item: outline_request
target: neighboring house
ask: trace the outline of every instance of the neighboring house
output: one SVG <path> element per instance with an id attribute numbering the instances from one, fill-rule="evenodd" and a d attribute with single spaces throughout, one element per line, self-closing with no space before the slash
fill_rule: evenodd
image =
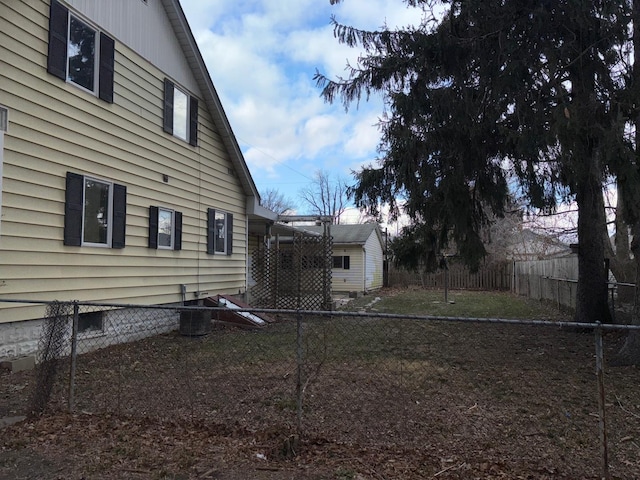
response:
<path id="1" fill-rule="evenodd" d="M 516 234 L 506 248 L 506 254 L 508 259 L 517 261 L 528 260 L 538 260 L 562 257 L 572 254 L 570 246 L 552 237 L 536 233 L 529 229 L 523 229 Z"/>
<path id="2" fill-rule="evenodd" d="M 276 215 L 259 206 L 259 196 L 178 0 L 0 0 L 0 299 L 43 300 L 71 300 L 141 304 L 171 304 L 202 299 L 220 293 L 238 294 L 247 288 L 247 222 L 274 221 Z M 15 338 L 18 323 L 43 317 L 43 306 L 0 302 L 0 357 L 24 352 L 3 346 L 7 330 Z M 86 322 L 95 329 L 95 317 Z"/>
<path id="3" fill-rule="evenodd" d="M 377 224 L 358 224 L 356 225 L 331 225 L 330 231 L 333 241 L 332 290 L 336 292 L 348 292 L 352 291 L 363 292 L 383 287 L 384 253 L 384 243 L 381 231 Z M 310 226 L 298 227 L 311 232 L 321 233 L 324 227 Z"/>

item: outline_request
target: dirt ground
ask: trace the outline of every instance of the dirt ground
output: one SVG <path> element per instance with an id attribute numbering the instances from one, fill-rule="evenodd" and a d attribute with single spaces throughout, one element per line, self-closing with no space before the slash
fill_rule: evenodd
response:
<path id="1" fill-rule="evenodd" d="M 61 378 L 54 389 L 53 403 L 46 413 L 0 429 L 0 480 L 53 479 L 176 479 L 262 480 L 279 479 L 322 480 L 445 479 L 598 479 L 602 471 L 593 332 L 554 328 L 478 324 L 406 322 L 382 324 L 378 320 L 346 318 L 306 326 L 302 437 L 297 437 L 296 364 L 289 354 L 296 341 L 285 322 L 270 333 L 222 330 L 195 342 L 173 334 L 87 354 L 79 361 L 75 413 L 64 412 L 68 378 Z M 605 368 L 608 461 L 613 479 L 640 479 L 640 371 L 633 367 Z M 0 417 L 25 415 L 35 380 L 33 372 L 0 373 Z M 605 335 L 606 356 L 613 355 L 623 338 L 618 334 Z"/>

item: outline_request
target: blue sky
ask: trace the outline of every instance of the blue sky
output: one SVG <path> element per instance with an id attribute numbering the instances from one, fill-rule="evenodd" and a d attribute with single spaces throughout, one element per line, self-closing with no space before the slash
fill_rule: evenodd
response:
<path id="1" fill-rule="evenodd" d="M 341 4 L 332 6 L 328 0 L 180 0 L 183 8 L 257 187 L 261 191 L 270 188 L 276 189 L 300 205 L 298 192 L 310 183 L 315 171 L 322 170 L 351 179 L 350 171 L 375 160 L 379 136 L 376 124 L 382 112 L 382 103 L 378 97 L 346 111 L 340 103 L 332 105 L 325 103 L 313 79 L 316 69 L 332 78 L 346 75 L 345 67 L 348 59 L 354 65 L 359 52 L 339 44 L 333 35 L 330 18 L 333 14 L 339 22 L 365 29 L 376 29 L 386 22 L 390 27 L 407 25 L 419 21 L 421 12 L 409 8 L 400 0 L 344 0 Z"/>

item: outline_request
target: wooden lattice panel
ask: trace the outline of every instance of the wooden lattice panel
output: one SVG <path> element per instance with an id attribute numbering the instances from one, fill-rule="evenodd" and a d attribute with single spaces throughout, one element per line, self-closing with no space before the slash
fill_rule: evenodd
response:
<path id="1" fill-rule="evenodd" d="M 319 236 L 296 233 L 293 237 L 284 241 L 274 242 L 269 249 L 263 245 L 253 254 L 251 268 L 255 284 L 250 287 L 250 299 L 254 306 L 264 308 L 318 310 L 329 310 L 331 306 L 331 288 L 332 246 L 331 237 L 327 235 Z"/>

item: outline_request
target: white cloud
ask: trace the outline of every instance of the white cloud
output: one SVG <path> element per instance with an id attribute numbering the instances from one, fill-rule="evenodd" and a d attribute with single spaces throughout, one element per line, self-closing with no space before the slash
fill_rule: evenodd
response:
<path id="1" fill-rule="evenodd" d="M 421 10 L 413 7 L 408 7 L 395 0 L 366 0 L 366 7 L 364 7 L 364 1 L 354 1 L 346 0 L 340 4 L 340 8 L 334 13 L 337 19 L 341 24 L 351 25 L 364 30 L 376 30 L 385 25 L 390 28 L 402 27 L 419 23 L 421 16 Z"/>
<path id="2" fill-rule="evenodd" d="M 305 184 L 317 169 L 334 170 L 340 174 L 348 174 L 351 166 L 370 162 L 375 156 L 379 135 L 374 125 L 382 110 L 381 102 L 377 100 L 350 109 L 348 115 L 339 102 L 332 105 L 325 103 L 313 79 L 316 69 L 331 78 L 344 75 L 347 58 L 353 63 L 360 52 L 339 44 L 333 35 L 330 17 L 334 13 L 339 21 L 363 28 L 377 28 L 386 20 L 389 25 L 406 25 L 410 18 L 419 18 L 410 9 L 399 7 L 397 0 L 347 0 L 332 8 L 327 0 L 240 0 L 233 2 L 222 0 L 181 0 L 182 5 L 202 54 L 255 181 L 259 188 L 273 187 L 292 197 Z"/>
<path id="3" fill-rule="evenodd" d="M 359 119 L 352 126 L 350 135 L 345 144 L 345 153 L 356 158 L 367 158 L 371 157 L 371 153 L 376 151 L 379 141 L 379 132 L 377 124 L 379 116 L 375 114 L 369 114 Z"/>

